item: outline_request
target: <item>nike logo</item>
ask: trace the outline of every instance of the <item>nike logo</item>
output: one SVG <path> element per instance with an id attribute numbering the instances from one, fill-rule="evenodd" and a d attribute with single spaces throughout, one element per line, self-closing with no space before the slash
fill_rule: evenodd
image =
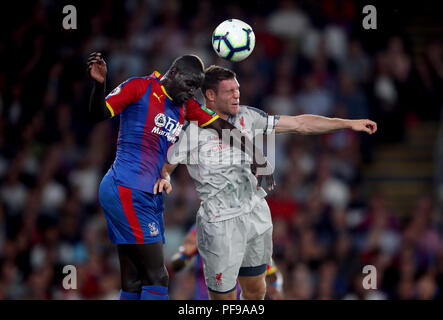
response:
<path id="1" fill-rule="evenodd" d="M 160 103 L 161 101 L 161 99 L 159 99 L 165 95 L 161 95 L 160 98 L 154 91 L 153 95 L 157 98 Z"/>

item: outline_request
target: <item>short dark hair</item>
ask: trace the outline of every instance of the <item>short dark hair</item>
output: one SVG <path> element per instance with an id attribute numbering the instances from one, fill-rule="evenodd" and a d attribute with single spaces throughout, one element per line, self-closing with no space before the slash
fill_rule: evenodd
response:
<path id="1" fill-rule="evenodd" d="M 206 69 L 205 70 L 205 77 L 201 88 L 204 95 L 206 91 L 207 90 L 211 89 L 217 92 L 219 82 L 236 78 L 236 74 L 233 71 L 226 68 L 214 65 L 212 65 Z"/>
<path id="2" fill-rule="evenodd" d="M 198 56 L 194 55 L 183 55 L 174 60 L 174 61 L 169 69 L 176 68 L 178 72 L 190 72 L 203 73 L 204 71 L 204 64 L 203 62 Z"/>

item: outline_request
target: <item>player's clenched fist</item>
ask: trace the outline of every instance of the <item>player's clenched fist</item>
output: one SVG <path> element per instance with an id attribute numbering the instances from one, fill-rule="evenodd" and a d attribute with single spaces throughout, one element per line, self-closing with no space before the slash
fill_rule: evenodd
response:
<path id="1" fill-rule="evenodd" d="M 377 130 L 377 124 L 373 121 L 366 119 L 362 120 L 351 120 L 350 123 L 352 130 L 357 131 L 363 131 L 369 133 L 367 134 L 372 134 L 376 132 Z"/>
<path id="2" fill-rule="evenodd" d="M 99 52 L 94 52 L 90 54 L 90 55 L 87 62 L 88 72 L 91 77 L 92 78 L 96 81 L 103 84 L 106 78 L 107 71 L 106 64 L 102 57 L 102 54 Z"/>

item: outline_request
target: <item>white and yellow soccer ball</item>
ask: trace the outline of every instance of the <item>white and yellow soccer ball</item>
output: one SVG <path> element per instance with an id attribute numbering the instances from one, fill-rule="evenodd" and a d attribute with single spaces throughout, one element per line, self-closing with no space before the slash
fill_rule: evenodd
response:
<path id="1" fill-rule="evenodd" d="M 215 28 L 212 37 L 212 45 L 217 55 L 225 59 L 235 62 L 241 61 L 247 58 L 253 51 L 255 44 L 255 35 L 252 28 L 246 23 L 237 19 L 230 19 L 224 21 Z"/>

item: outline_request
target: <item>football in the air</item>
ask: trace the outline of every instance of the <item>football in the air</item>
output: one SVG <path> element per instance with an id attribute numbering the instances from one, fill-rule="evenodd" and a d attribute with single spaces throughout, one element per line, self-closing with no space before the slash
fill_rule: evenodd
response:
<path id="1" fill-rule="evenodd" d="M 218 25 L 214 31 L 212 37 L 212 45 L 218 56 L 234 62 L 238 62 L 247 58 L 253 51 L 255 44 L 255 36 L 251 27 L 246 23 L 237 19 L 229 19 Z"/>

